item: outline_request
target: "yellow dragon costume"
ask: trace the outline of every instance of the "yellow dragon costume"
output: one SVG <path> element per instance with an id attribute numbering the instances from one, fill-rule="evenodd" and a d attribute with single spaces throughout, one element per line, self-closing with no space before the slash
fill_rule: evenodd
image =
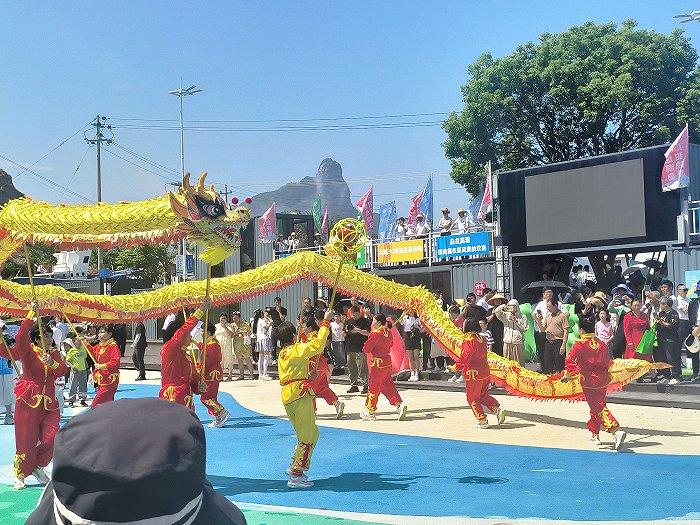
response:
<path id="1" fill-rule="evenodd" d="M 185 237 L 204 246 L 203 260 L 216 264 L 232 253 L 240 244 L 239 229 L 249 221 L 249 213 L 245 206 L 230 210 L 212 186 L 205 189 L 203 173 L 195 187 L 190 185 L 188 173 L 179 192 L 140 202 L 90 205 L 52 205 L 25 198 L 9 201 L 0 211 L 0 261 L 5 261 L 26 242 L 40 241 L 56 245 L 62 249 L 100 247 L 107 248 L 149 243 L 168 243 Z M 57 286 L 43 285 L 34 287 L 43 311 L 66 315 L 73 319 L 101 322 L 126 322 L 162 316 L 185 307 L 198 307 L 206 293 L 204 281 L 189 281 L 134 295 L 100 296 L 71 292 Z M 399 284 L 351 267 L 342 267 L 338 282 L 338 291 L 401 310 L 416 310 L 430 334 L 455 358 L 459 357 L 464 334 L 457 329 L 426 288 Z M 330 286 L 334 283 L 339 264 L 329 257 L 310 252 L 300 252 L 293 255 L 241 273 L 211 280 L 211 299 L 215 306 L 235 303 L 254 296 L 289 286 L 300 280 L 318 281 Z M 514 394 L 537 399 L 582 399 L 582 389 L 578 377 L 563 384 L 557 375 L 549 376 L 534 372 L 495 354 L 489 354 L 489 364 L 492 378 Z M 25 316 L 32 300 L 30 287 L 0 279 L 0 314 Z M 618 360 L 611 367 L 612 380 L 608 390 L 616 390 L 655 367 L 653 363 L 632 359 Z"/>

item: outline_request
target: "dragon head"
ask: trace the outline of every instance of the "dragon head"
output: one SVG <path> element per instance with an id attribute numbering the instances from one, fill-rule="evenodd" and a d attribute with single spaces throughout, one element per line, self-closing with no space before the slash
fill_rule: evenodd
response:
<path id="1" fill-rule="evenodd" d="M 241 242 L 239 230 L 247 224 L 250 218 L 249 210 L 242 206 L 234 208 L 229 207 L 212 185 L 208 188 L 204 185 L 207 173 L 203 172 L 195 186 L 190 185 L 190 174 L 186 173 L 183 178 L 183 183 L 178 192 L 169 194 L 171 206 L 174 213 L 182 218 L 182 223 L 177 228 L 186 233 L 188 238 L 202 247 L 203 251 L 200 255 L 200 259 L 211 264 L 218 264 L 233 253 L 235 249 L 239 247 Z"/>

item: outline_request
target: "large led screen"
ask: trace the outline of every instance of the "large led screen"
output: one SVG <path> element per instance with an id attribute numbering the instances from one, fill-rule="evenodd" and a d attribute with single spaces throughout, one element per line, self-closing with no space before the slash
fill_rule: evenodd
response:
<path id="1" fill-rule="evenodd" d="M 525 186 L 527 246 L 536 246 L 639 237 L 646 236 L 643 159 L 642 158 L 587 167 L 528 176 L 524 178 Z"/>

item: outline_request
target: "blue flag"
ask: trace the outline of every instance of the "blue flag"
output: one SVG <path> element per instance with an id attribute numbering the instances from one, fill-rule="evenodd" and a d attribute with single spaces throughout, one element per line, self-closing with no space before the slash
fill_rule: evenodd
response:
<path id="1" fill-rule="evenodd" d="M 419 209 L 424 215 L 429 222 L 432 227 L 433 223 L 433 182 L 432 175 L 430 175 L 426 183 L 425 187 L 423 191 L 423 195 L 419 205 Z"/>
<path id="2" fill-rule="evenodd" d="M 396 205 L 395 200 L 391 202 L 380 206 L 379 211 L 380 220 L 379 218 L 378 237 L 380 242 L 385 242 L 393 240 L 396 236 L 396 224 L 397 218 Z"/>

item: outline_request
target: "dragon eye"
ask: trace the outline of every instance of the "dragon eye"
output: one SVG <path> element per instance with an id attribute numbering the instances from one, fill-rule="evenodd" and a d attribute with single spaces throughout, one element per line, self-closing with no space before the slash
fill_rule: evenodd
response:
<path id="1" fill-rule="evenodd" d="M 203 204 L 202 209 L 205 213 L 211 217 L 217 217 L 224 214 L 224 210 L 220 205 L 216 204 Z"/>

